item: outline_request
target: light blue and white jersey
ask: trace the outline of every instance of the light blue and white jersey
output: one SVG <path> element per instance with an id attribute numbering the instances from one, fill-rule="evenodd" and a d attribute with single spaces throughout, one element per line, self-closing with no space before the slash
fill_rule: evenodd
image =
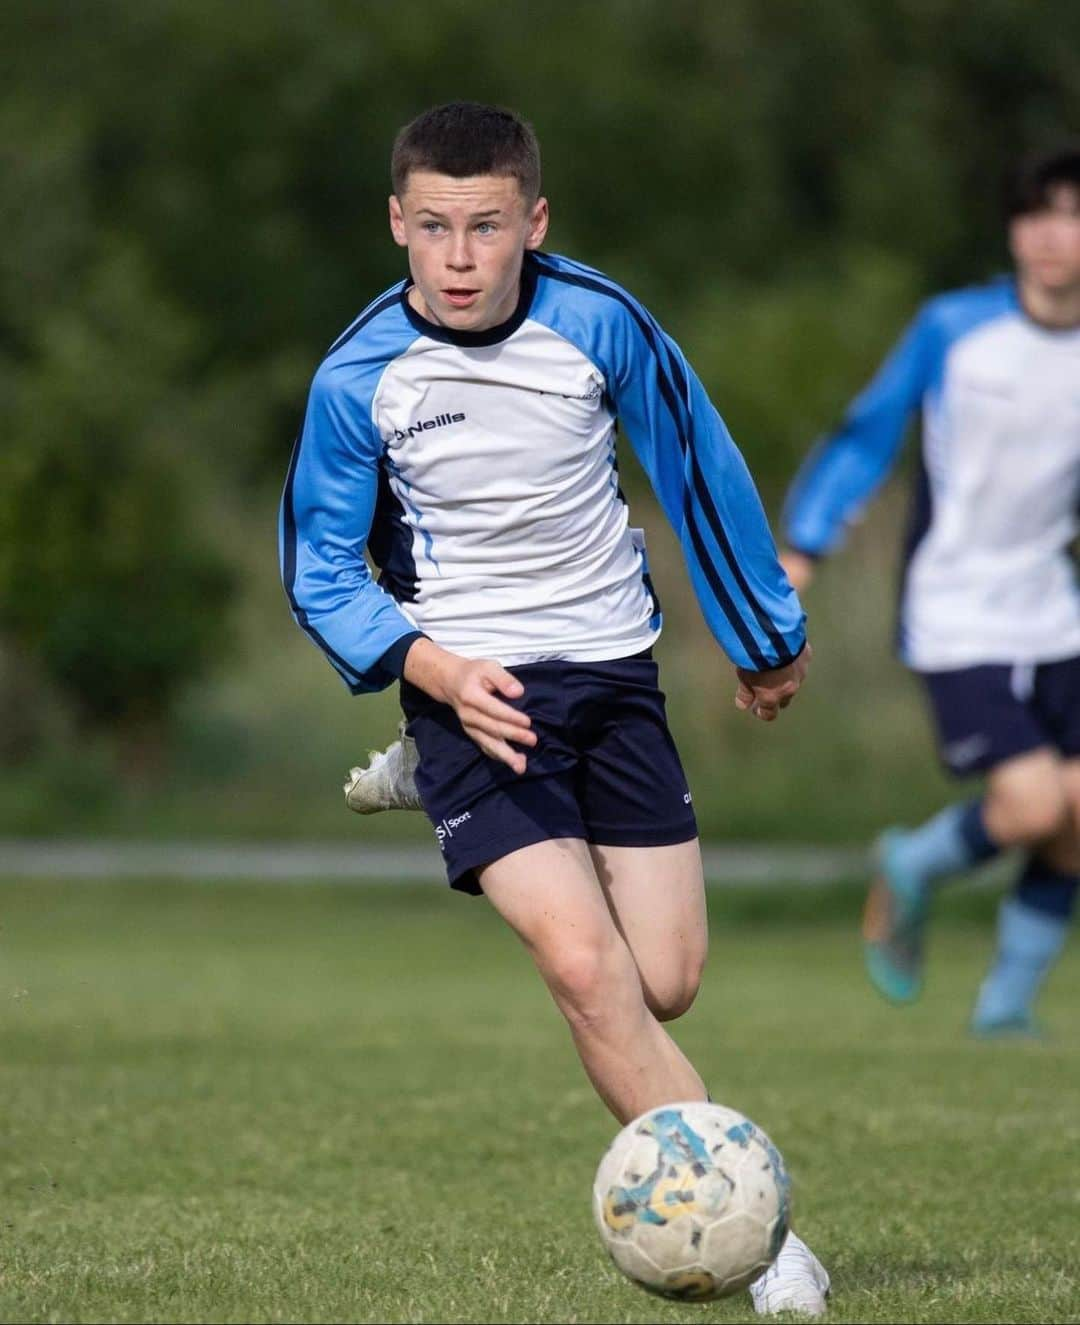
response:
<path id="1" fill-rule="evenodd" d="M 1080 494 L 1080 329 L 1055 331 L 1035 323 L 1021 309 L 1014 281 L 1006 280 L 945 294 L 928 301 L 865 391 L 854 401 L 839 431 L 819 443 L 797 476 L 784 509 L 785 534 L 792 547 L 817 557 L 831 552 L 895 462 L 910 414 L 921 408 L 922 442 L 900 605 L 899 653 L 910 666 L 919 671 L 949 670 L 982 664 L 1041 663 L 1080 655 L 1080 592 L 1070 546 L 1077 535 Z"/>
<path id="2" fill-rule="evenodd" d="M 595 271 L 557 256 L 527 254 L 518 309 L 506 323 L 485 332 L 457 332 L 425 320 L 408 304 L 406 280 L 373 302 L 332 348 L 315 376 L 281 504 L 282 576 L 295 616 L 355 692 L 381 688 L 400 674 L 405 651 L 419 633 L 465 658 L 492 657 L 509 666 L 543 660 L 598 661 L 630 656 L 654 643 L 662 623 L 639 532 L 631 529 L 616 470 L 616 417 L 621 421 L 682 544 L 694 587 L 711 630 L 735 664 L 756 670 L 787 664 L 804 647 L 804 614 L 778 563 L 774 543 L 752 480 L 719 415 L 679 350 L 636 299 Z M 382 572 L 374 583 L 364 553 Z"/>

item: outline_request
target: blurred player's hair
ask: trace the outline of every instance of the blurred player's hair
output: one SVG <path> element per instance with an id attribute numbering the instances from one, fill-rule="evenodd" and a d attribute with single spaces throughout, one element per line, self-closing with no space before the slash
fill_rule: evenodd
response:
<path id="1" fill-rule="evenodd" d="M 1052 151 L 1033 154 L 1024 158 L 1015 166 L 1006 183 L 1005 202 L 1006 215 L 1008 219 L 1043 210 L 1049 206 L 1054 190 L 1061 186 L 1070 186 L 1080 191 L 1080 142 L 1060 146 Z"/>
<path id="2" fill-rule="evenodd" d="M 532 127 L 513 112 L 499 107 L 472 102 L 453 102 L 430 108 L 401 129 L 394 142 L 391 161 L 392 190 L 399 198 L 404 194 L 411 171 L 425 170 L 460 178 L 481 175 L 502 175 L 515 177 L 529 205 L 539 196 L 541 184 L 540 149 Z"/>

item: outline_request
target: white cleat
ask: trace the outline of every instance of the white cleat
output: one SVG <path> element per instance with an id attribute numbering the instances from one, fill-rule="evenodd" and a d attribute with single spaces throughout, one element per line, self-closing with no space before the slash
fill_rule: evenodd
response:
<path id="1" fill-rule="evenodd" d="M 399 726 L 399 738 L 384 751 L 370 751 L 368 767 L 352 767 L 343 788 L 348 807 L 359 814 L 370 814 L 386 810 L 419 810 L 423 808 L 415 785 L 415 772 L 418 762 L 418 753 L 414 740 L 405 734 L 405 721 Z"/>
<path id="2" fill-rule="evenodd" d="M 790 1231 L 775 1261 L 749 1288 L 755 1311 L 758 1315 L 771 1315 L 783 1312 L 795 1312 L 816 1317 L 825 1315 L 830 1285 L 828 1273 L 803 1241 Z"/>

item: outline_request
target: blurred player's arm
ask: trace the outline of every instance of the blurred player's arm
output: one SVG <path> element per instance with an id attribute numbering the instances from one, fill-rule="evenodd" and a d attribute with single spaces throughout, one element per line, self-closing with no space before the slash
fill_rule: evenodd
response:
<path id="1" fill-rule="evenodd" d="M 851 404 L 839 428 L 816 443 L 793 481 L 785 502 L 782 520 L 785 546 L 781 558 L 786 574 L 797 591 L 804 591 L 812 581 L 818 561 L 841 547 L 847 525 L 855 519 L 894 467 L 900 451 L 908 419 L 930 384 L 935 358 L 935 337 L 932 309 L 928 306 L 915 318 L 869 384 Z"/>
<path id="2" fill-rule="evenodd" d="M 620 320 L 608 386 L 619 415 L 682 547 L 690 578 L 708 626 L 736 668 L 739 680 L 736 705 L 770 722 L 788 705 L 801 684 L 811 656 L 805 633 L 805 614 L 781 567 L 762 504 L 744 460 L 701 383 L 678 348 L 642 308 L 634 308 Z"/>

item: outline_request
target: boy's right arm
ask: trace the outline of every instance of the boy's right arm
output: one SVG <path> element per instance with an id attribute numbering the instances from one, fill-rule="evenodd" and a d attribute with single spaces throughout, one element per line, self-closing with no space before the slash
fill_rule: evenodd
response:
<path id="1" fill-rule="evenodd" d="M 409 647 L 421 634 L 388 593 L 374 583 L 364 555 L 376 503 L 381 445 L 360 393 L 352 388 L 347 367 L 328 370 L 324 364 L 312 384 L 302 431 L 294 449 L 280 509 L 280 556 L 283 585 L 297 623 L 321 649 L 353 693 L 382 690 L 399 676 Z"/>
<path id="2" fill-rule="evenodd" d="M 534 747 L 537 741 L 527 714 L 510 706 L 497 697 L 500 693 L 510 699 L 521 698 L 525 686 L 495 660 L 465 658 L 441 648 L 428 638 L 422 637 L 411 644 L 406 655 L 403 674 L 405 679 L 435 699 L 453 708 L 465 732 L 486 755 L 506 764 L 519 774 L 526 772 L 526 757 L 508 743 Z"/>
<path id="3" fill-rule="evenodd" d="M 303 428 L 293 454 L 281 507 L 280 546 L 283 583 L 297 622 L 326 655 L 353 693 L 383 689 L 401 676 L 436 699 L 453 707 L 469 737 L 489 756 L 503 761 L 520 774 L 525 769 L 525 756 L 507 741 L 530 747 L 537 742 L 528 717 L 496 697 L 519 698 L 523 686 L 495 661 L 466 659 L 442 649 L 416 629 L 395 600 L 373 581 L 364 556 L 377 498 L 382 443 L 374 429 L 362 390 L 354 390 L 345 367 L 328 371 L 324 365 L 313 382 Z"/>

